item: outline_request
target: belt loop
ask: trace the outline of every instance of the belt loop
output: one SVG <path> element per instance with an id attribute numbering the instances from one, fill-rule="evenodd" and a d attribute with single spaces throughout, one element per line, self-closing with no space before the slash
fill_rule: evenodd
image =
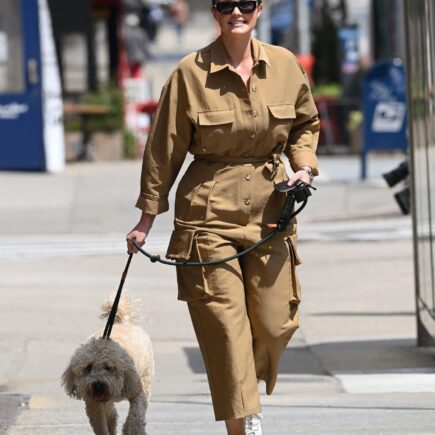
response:
<path id="1" fill-rule="evenodd" d="M 279 154 L 273 154 L 273 164 L 274 172 L 276 172 L 278 170 L 281 159 Z"/>
<path id="2" fill-rule="evenodd" d="M 280 155 L 276 153 L 274 153 L 270 158 L 268 162 L 266 163 L 266 167 L 268 168 L 271 173 L 273 179 L 276 175 L 277 175 L 279 167 L 282 161 Z"/>

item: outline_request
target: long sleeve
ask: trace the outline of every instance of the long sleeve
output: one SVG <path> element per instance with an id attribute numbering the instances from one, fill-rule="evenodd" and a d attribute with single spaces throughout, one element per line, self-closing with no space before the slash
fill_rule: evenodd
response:
<path id="1" fill-rule="evenodd" d="M 302 166 L 307 165 L 312 168 L 314 175 L 318 175 L 318 166 L 316 152 L 319 136 L 320 123 L 317 111 L 306 76 L 305 81 L 300 90 L 295 107 L 296 114 L 296 118 L 289 135 L 285 153 L 289 160 L 292 168 L 295 172 Z"/>
<path id="2" fill-rule="evenodd" d="M 146 146 L 143 161 L 141 179 L 141 191 L 136 206 L 146 213 L 159 214 L 169 210 L 168 194 L 180 170 L 190 145 L 193 129 L 192 122 L 188 115 L 188 101 L 181 70 L 176 70 L 171 76 L 163 88 Z"/>

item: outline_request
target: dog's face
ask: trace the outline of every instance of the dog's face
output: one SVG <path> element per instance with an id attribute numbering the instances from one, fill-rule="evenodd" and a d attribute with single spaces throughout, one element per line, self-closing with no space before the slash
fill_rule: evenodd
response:
<path id="1" fill-rule="evenodd" d="M 69 366 L 62 376 L 62 383 L 69 396 L 87 401 L 91 400 L 100 402 L 117 401 L 127 398 L 133 397 L 141 391 L 141 381 L 135 369 L 133 361 L 124 349 L 117 343 L 111 340 L 93 338 L 79 347 L 73 356 Z"/>

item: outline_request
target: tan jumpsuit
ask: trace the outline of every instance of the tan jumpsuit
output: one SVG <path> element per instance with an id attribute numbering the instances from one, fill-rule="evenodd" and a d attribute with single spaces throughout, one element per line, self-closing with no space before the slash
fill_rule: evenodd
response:
<path id="1" fill-rule="evenodd" d="M 273 190 L 275 184 L 288 178 L 280 157 L 281 151 L 286 154 L 294 171 L 308 164 L 317 175 L 316 149 L 319 129 L 319 120 L 306 77 L 293 54 L 283 48 L 269 45 L 254 39 L 252 45 L 254 64 L 248 89 L 241 78 L 230 64 L 222 43 L 219 38 L 209 46 L 184 58 L 164 86 L 144 155 L 140 195 L 136 205 L 146 213 L 159 214 L 168 210 L 168 194 L 188 151 L 196 157 L 178 185 L 175 207 L 175 227 L 167 253 L 168 258 L 182 260 L 206 260 L 222 258 L 231 255 L 255 242 L 270 231 L 266 224 L 277 222 L 285 196 Z M 178 298 L 187 302 L 206 368 L 212 397 L 216 420 L 239 418 L 261 411 L 257 380 L 265 380 L 268 395 L 272 393 L 276 380 L 280 356 L 299 323 L 298 308 L 300 289 L 295 270 L 299 261 L 296 249 L 296 224 L 293 220 L 286 233 L 280 233 L 263 246 L 238 260 L 215 266 L 177 268 Z"/>

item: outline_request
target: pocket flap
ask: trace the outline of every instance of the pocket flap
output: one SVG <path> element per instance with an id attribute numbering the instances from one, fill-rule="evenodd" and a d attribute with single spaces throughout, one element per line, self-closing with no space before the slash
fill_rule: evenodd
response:
<path id="1" fill-rule="evenodd" d="M 303 262 L 302 261 L 297 251 L 297 237 L 296 233 L 291 235 L 287 236 L 287 240 L 289 247 L 289 252 L 293 262 L 294 262 L 295 266 L 299 265 Z"/>
<path id="2" fill-rule="evenodd" d="M 296 114 L 294 105 L 292 104 L 275 104 L 271 105 L 267 105 L 270 111 L 273 116 L 274 117 L 278 119 L 292 119 L 296 118 Z"/>
<path id="3" fill-rule="evenodd" d="M 199 125 L 205 126 L 210 125 L 216 125 L 234 123 L 235 119 L 234 109 L 227 109 L 229 110 L 212 111 L 202 112 L 198 113 L 198 121 Z"/>
<path id="4" fill-rule="evenodd" d="M 166 255 L 166 258 L 170 259 L 187 261 L 190 258 L 195 234 L 195 230 L 173 230 Z"/>

